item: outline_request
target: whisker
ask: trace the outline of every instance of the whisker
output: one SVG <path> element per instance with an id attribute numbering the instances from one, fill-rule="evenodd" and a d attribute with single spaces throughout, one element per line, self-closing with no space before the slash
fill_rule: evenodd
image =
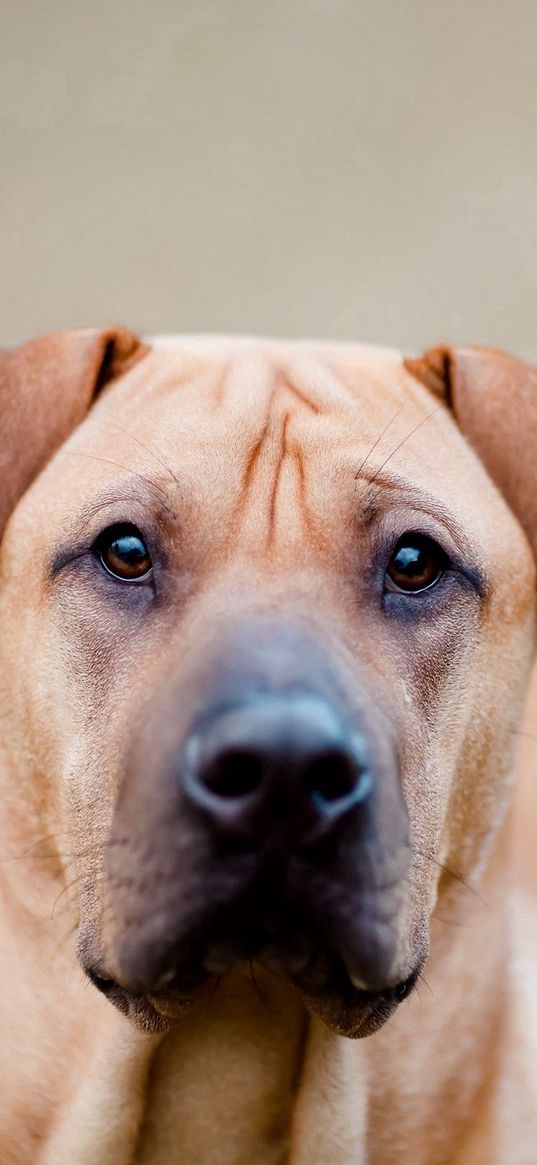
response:
<path id="1" fill-rule="evenodd" d="M 8 864 L 17 861 L 63 861 L 67 859 L 67 865 L 63 865 L 63 869 L 66 870 L 76 861 L 88 856 L 97 855 L 99 851 L 103 851 L 108 848 L 109 844 L 107 840 L 100 842 L 96 842 L 85 850 L 72 852 L 54 851 L 43 854 L 35 854 L 30 851 L 51 838 L 43 838 L 28 849 L 10 857 L 0 858 L 0 864 Z M 67 836 L 59 834 L 55 836 Z M 49 835 L 53 837 L 56 835 Z"/>
<path id="2" fill-rule="evenodd" d="M 481 896 L 477 890 L 473 887 L 456 871 L 446 863 L 443 863 L 432 855 L 425 853 L 416 847 L 414 847 L 414 853 L 427 860 L 435 864 L 447 874 L 466 888 L 471 893 L 488 909 L 488 904 Z"/>
<path id="3" fill-rule="evenodd" d="M 53 921 L 55 917 L 55 912 L 57 905 L 65 893 L 67 893 L 71 888 L 79 883 L 79 876 L 78 876 L 70 882 L 65 886 L 62 889 L 55 900 L 51 911 L 50 920 Z"/>
<path id="4" fill-rule="evenodd" d="M 406 436 L 402 439 L 376 471 L 370 482 L 371 486 L 389 462 L 404 445 L 424 424 L 440 411 L 444 411 L 445 405 L 440 405 L 429 414 L 418 422 Z"/>
<path id="5" fill-rule="evenodd" d="M 418 976 L 419 982 L 424 984 L 432 997 L 434 995 L 433 991 L 429 983 L 425 978 L 421 971 Z"/>
<path id="6" fill-rule="evenodd" d="M 369 450 L 362 462 L 356 474 L 356 478 L 358 478 L 362 472 L 367 462 L 374 451 L 378 446 L 386 433 L 393 423 L 403 410 L 405 404 L 402 404 L 386 425 Z"/>
<path id="7" fill-rule="evenodd" d="M 72 904 L 70 902 L 67 906 L 60 910 L 55 909 L 53 918 L 51 915 L 51 921 L 55 922 L 63 918 L 67 915 L 72 916 L 73 908 Z"/>
<path id="8" fill-rule="evenodd" d="M 55 945 L 55 950 L 56 954 L 63 953 L 68 943 L 78 929 L 79 923 L 78 918 L 68 929 L 65 934 L 61 937 Z"/>
<path id="9" fill-rule="evenodd" d="M 253 961 L 251 957 L 248 959 L 250 971 L 250 976 L 255 988 L 256 992 L 264 1007 L 270 1010 L 265 994 L 262 992 L 255 975 Z"/>
<path id="10" fill-rule="evenodd" d="M 35 860 L 46 855 L 32 855 L 32 851 L 38 846 L 60 837 L 71 837 L 71 831 L 61 831 L 59 832 L 50 834 L 37 840 L 24 850 L 17 854 L 8 857 L 0 858 L 0 863 L 6 863 L 27 858 L 29 860 Z M 46 856 L 58 856 L 59 855 L 55 854 Z"/>
<path id="11" fill-rule="evenodd" d="M 170 475 L 179 488 L 181 488 L 181 484 L 178 478 L 172 469 L 162 456 L 155 450 L 141 441 L 138 437 L 122 427 L 114 423 L 109 426 L 114 428 L 136 443 L 158 462 Z"/>
<path id="12" fill-rule="evenodd" d="M 65 450 L 62 455 L 69 456 L 80 457 L 96 461 L 100 463 L 118 468 L 138 478 L 152 489 L 159 492 L 168 505 L 165 491 L 161 486 L 146 475 L 123 464 L 111 459 L 105 458 L 95 455 L 74 450 Z"/>

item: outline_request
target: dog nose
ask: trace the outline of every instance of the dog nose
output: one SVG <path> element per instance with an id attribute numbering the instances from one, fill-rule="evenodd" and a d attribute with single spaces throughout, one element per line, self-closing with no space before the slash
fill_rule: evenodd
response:
<path id="1" fill-rule="evenodd" d="M 292 846 L 314 842 L 336 828 L 343 818 L 358 810 L 369 797 L 373 784 L 362 737 L 347 730 L 329 705 L 314 697 L 275 698 L 266 696 L 217 714 L 187 740 L 180 767 L 184 793 L 189 801 L 201 811 L 218 832 L 259 843 Z"/>

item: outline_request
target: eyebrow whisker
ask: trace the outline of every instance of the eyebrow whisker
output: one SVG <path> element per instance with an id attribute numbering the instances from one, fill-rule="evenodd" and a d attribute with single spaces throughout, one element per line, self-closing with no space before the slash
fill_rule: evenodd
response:
<path id="1" fill-rule="evenodd" d="M 104 458 L 99 456 L 74 450 L 66 450 L 62 451 L 64 456 L 70 456 L 81 457 L 92 460 L 121 469 L 142 481 L 153 491 L 159 493 L 164 500 L 167 508 L 171 510 L 167 497 L 166 492 L 159 484 L 143 473 L 116 461 L 108 458 Z"/>
<path id="2" fill-rule="evenodd" d="M 402 411 L 404 407 L 404 402 L 387 423 L 369 450 L 359 467 L 356 473 L 356 479 L 360 476 L 370 457 L 380 443 L 385 434 Z"/>
<path id="3" fill-rule="evenodd" d="M 134 434 L 113 422 L 110 427 L 114 428 L 136 443 L 158 462 L 169 474 L 178 487 L 181 488 L 181 483 L 172 469 L 162 456 L 154 449 L 143 442 Z"/>
<path id="4" fill-rule="evenodd" d="M 441 404 L 430 413 L 419 421 L 406 436 L 402 439 L 385 460 L 378 468 L 373 476 L 370 480 L 370 484 L 372 485 L 385 468 L 388 463 L 413 435 L 429 420 L 440 411 L 444 410 L 445 406 Z"/>

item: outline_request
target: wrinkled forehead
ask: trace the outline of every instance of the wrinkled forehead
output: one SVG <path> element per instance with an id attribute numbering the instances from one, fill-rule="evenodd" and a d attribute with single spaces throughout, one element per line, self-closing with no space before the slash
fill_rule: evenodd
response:
<path id="1" fill-rule="evenodd" d="M 460 434 L 449 410 L 404 368 L 404 354 L 395 349 L 357 344 L 321 343 L 213 336 L 153 337 L 151 355 L 108 391 L 92 417 L 105 439 L 107 421 L 119 416 L 139 438 L 145 433 L 172 463 L 179 466 L 230 443 L 237 458 L 255 443 L 286 425 L 288 434 L 302 444 L 305 454 L 336 466 L 376 471 L 381 468 L 409 482 L 436 492 L 448 505 L 468 507 L 468 487 L 481 486 L 488 477 Z"/>
<path id="2" fill-rule="evenodd" d="M 401 352 L 359 345 L 198 336 L 156 338 L 148 356 L 106 390 L 66 447 L 71 456 L 63 458 L 62 486 L 72 486 L 72 500 L 127 473 L 158 477 L 172 486 L 174 480 L 203 507 L 221 506 L 222 497 L 239 497 L 247 484 L 250 492 L 280 491 L 283 504 L 289 511 L 306 496 L 322 522 L 335 503 L 350 511 L 361 479 L 370 480 L 394 495 L 402 490 L 424 492 L 458 523 L 466 537 L 492 552 L 490 519 L 515 525 L 479 462 L 462 437 L 449 410 L 405 369 Z"/>
<path id="3" fill-rule="evenodd" d="M 261 339 L 210 337 L 169 337 L 153 339 L 151 354 L 125 377 L 109 388 L 89 418 L 104 432 L 107 420 L 115 415 L 159 441 L 162 448 L 179 462 L 232 439 L 237 457 L 252 443 L 276 435 L 283 428 L 307 450 L 324 453 L 333 461 L 346 452 L 358 465 L 369 452 L 373 463 L 397 449 L 400 470 L 405 457 L 404 438 L 416 423 L 443 411 L 425 388 L 405 370 L 402 355 L 394 350 L 358 345 L 282 342 Z M 434 431 L 434 424 L 413 447 L 426 448 Z"/>
<path id="4" fill-rule="evenodd" d="M 157 425 L 167 414 L 176 432 L 210 417 L 213 425 L 240 421 L 245 437 L 249 430 L 264 431 L 267 425 L 284 415 L 296 424 L 317 418 L 317 424 L 309 426 L 311 436 L 329 421 L 342 436 L 348 423 L 356 429 L 357 414 L 362 416 L 362 427 L 381 419 L 393 403 L 402 403 L 405 393 L 402 380 L 406 382 L 406 389 L 418 402 L 429 394 L 404 371 L 401 354 L 395 350 L 363 345 L 348 345 L 215 336 L 211 337 L 157 337 L 151 340 L 152 351 L 141 367 L 107 392 L 108 396 L 121 394 L 123 407 L 131 413 L 146 405 L 155 406 Z"/>

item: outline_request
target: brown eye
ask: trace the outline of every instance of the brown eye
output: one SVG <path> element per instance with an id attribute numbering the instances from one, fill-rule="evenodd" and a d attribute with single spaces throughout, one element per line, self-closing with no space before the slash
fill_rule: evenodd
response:
<path id="1" fill-rule="evenodd" d="M 111 526 L 101 534 L 95 544 L 95 551 L 103 567 L 116 578 L 130 582 L 136 582 L 148 577 L 152 570 L 152 561 L 146 544 L 140 532 L 135 526 L 128 524 Z"/>
<path id="2" fill-rule="evenodd" d="M 400 539 L 388 564 L 386 573 L 389 589 L 415 593 L 429 588 L 440 579 L 447 566 L 447 558 L 441 547 L 432 539 L 424 535 L 408 533 Z"/>

